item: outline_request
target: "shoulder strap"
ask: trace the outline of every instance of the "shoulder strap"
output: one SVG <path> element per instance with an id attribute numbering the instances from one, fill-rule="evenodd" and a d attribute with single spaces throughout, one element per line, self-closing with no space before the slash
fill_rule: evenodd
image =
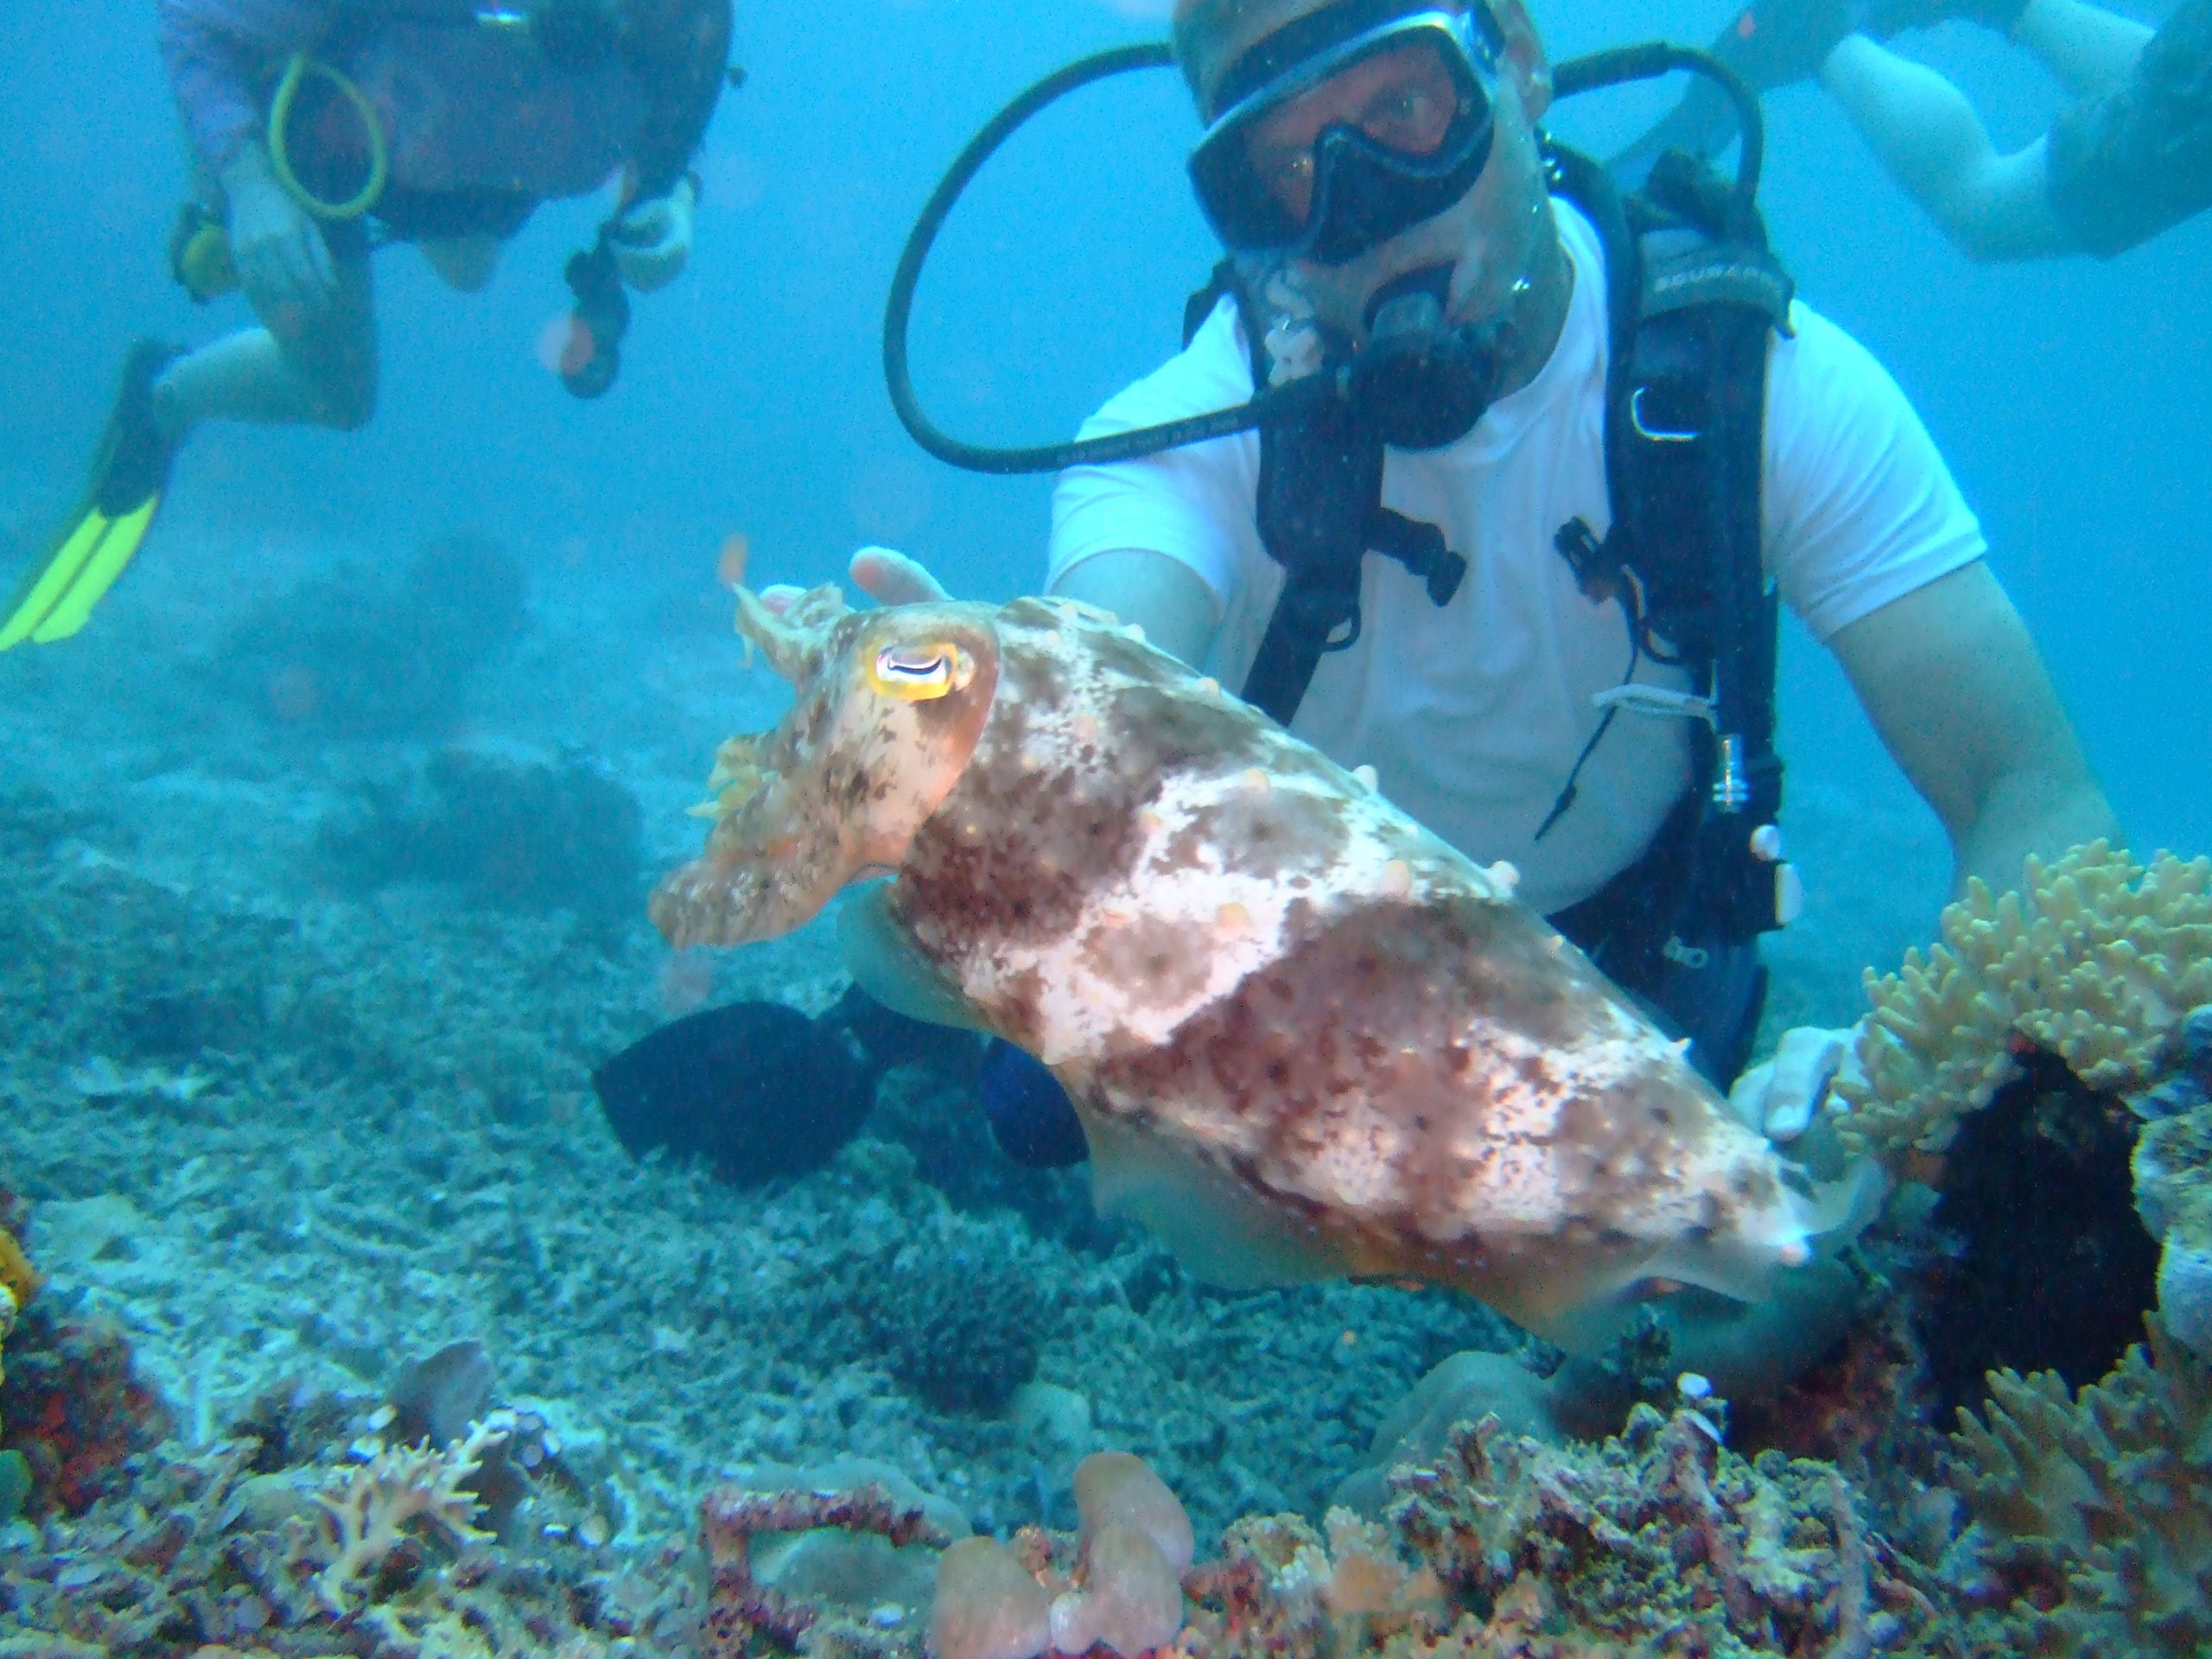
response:
<path id="1" fill-rule="evenodd" d="M 1773 746 L 1777 602 L 1764 570 L 1760 498 L 1767 361 L 1772 334 L 1786 327 L 1792 286 L 1753 225 L 1731 234 L 1688 173 L 1656 170 L 1650 193 L 1624 203 L 1594 162 L 1560 151 L 1553 158 L 1560 191 L 1591 216 L 1605 239 L 1609 283 L 1618 306 L 1624 273 L 1632 296 L 1626 318 L 1614 312 L 1606 427 L 1606 461 L 1614 523 L 1604 543 L 1570 552 L 1586 583 L 1634 580 L 1625 597 L 1648 650 L 1688 666 L 1710 713 L 1700 730 L 1698 772 L 1704 798 L 1682 913 L 1701 937 L 1738 943 L 1782 924 L 1791 905 L 1771 836 L 1754 849 L 1754 830 L 1775 822 L 1781 804 L 1783 766 Z"/>

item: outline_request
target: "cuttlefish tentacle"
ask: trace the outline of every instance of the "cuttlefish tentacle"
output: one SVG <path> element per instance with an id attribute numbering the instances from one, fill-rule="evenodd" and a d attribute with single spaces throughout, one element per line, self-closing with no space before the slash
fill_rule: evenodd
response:
<path id="1" fill-rule="evenodd" d="M 737 588 L 737 632 L 761 653 L 774 671 L 797 687 L 814 677 L 837 650 L 838 624 L 854 614 L 836 584 L 826 584 L 807 591 L 782 607 L 772 608 L 749 588 Z"/>
<path id="2" fill-rule="evenodd" d="M 997 657 L 987 606 L 953 606 L 855 613 L 834 586 L 822 586 L 773 608 L 748 589 L 737 588 L 738 630 L 798 691 L 791 709 L 772 730 L 731 738 L 718 748 L 708 800 L 694 810 L 715 820 L 704 857 L 665 880 L 650 903 L 654 922 L 678 945 L 735 944 L 782 933 L 806 921 L 855 875 L 898 865 L 916 828 L 936 810 L 958 776 L 988 713 L 995 685 Z"/>

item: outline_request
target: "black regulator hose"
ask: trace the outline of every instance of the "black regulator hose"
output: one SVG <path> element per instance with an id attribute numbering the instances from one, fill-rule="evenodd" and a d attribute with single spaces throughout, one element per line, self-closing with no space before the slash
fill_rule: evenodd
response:
<path id="1" fill-rule="evenodd" d="M 886 381 L 894 407 L 904 426 L 926 452 L 954 466 L 978 473 L 1011 474 L 1055 472 L 1070 466 L 1124 461 L 1256 428 L 1275 406 L 1280 394 L 1267 393 L 1243 404 L 1161 426 L 1077 442 L 1009 448 L 971 444 L 952 437 L 936 426 L 920 407 L 912 383 L 908 340 L 913 297 L 924 264 L 949 213 L 977 172 L 1013 133 L 1047 105 L 1083 86 L 1119 73 L 1173 66 L 1173 50 L 1166 42 L 1146 42 L 1107 50 L 1072 63 L 1036 84 L 999 112 L 957 155 L 920 213 L 896 268 L 887 303 L 882 344 Z"/>
<path id="2" fill-rule="evenodd" d="M 887 299 L 883 338 L 885 381 L 895 410 L 909 433 L 929 454 L 964 470 L 991 474 L 1036 474 L 1135 459 L 1258 428 L 1293 404 L 1330 394 L 1323 377 L 1312 377 L 1260 392 L 1244 404 L 1171 423 L 1079 441 L 1021 447 L 981 446 L 954 438 L 938 427 L 920 407 L 910 374 L 909 335 L 914 296 L 925 262 L 950 211 L 982 166 L 1027 120 L 1065 95 L 1118 73 L 1173 66 L 1173 49 L 1166 42 L 1142 42 L 1103 51 L 1070 64 L 1035 84 L 998 112 L 957 156 L 923 207 L 902 251 Z M 1763 127 L 1757 93 L 1735 72 L 1706 52 L 1661 43 L 1598 52 L 1556 66 L 1553 86 L 1560 97 L 1686 70 L 1717 81 L 1735 106 L 1743 132 L 1731 213 L 1738 226 L 1752 224 L 1763 155 Z"/>
<path id="3" fill-rule="evenodd" d="M 1732 105 L 1741 137 L 1731 207 L 1731 232 L 1745 234 L 1757 223 L 1757 198 L 1764 164 L 1764 118 L 1758 92 L 1738 73 L 1710 52 L 1661 42 L 1601 50 L 1557 65 L 1553 76 L 1554 96 L 1560 99 L 1619 85 L 1653 79 L 1680 69 L 1714 82 Z"/>

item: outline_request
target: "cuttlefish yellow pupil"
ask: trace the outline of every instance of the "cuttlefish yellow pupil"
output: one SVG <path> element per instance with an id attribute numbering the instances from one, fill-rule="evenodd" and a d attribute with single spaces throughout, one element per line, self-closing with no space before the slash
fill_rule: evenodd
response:
<path id="1" fill-rule="evenodd" d="M 867 674 L 873 690 L 899 701 L 918 702 L 938 699 L 963 689 L 975 676 L 974 659 L 957 645 L 943 642 L 923 645 L 893 644 L 878 651 Z"/>

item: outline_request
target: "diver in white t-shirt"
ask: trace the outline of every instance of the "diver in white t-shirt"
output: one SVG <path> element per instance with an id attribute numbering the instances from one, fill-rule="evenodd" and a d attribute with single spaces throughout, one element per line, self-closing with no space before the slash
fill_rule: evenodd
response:
<path id="1" fill-rule="evenodd" d="M 1607 463 L 1612 267 L 1593 223 L 1554 194 L 1560 164 L 1541 141 L 1553 74 L 1522 0 L 1178 0 L 1174 48 L 1208 127 L 1190 169 L 1235 280 L 1177 358 L 1108 404 L 1085 430 L 1092 438 L 1229 409 L 1340 359 L 1387 429 L 1365 483 L 1379 491 L 1326 613 L 1335 632 L 1282 673 L 1286 520 L 1273 506 L 1301 454 L 1333 467 L 1328 446 L 1242 433 L 1065 470 L 1055 494 L 1049 590 L 1118 613 L 1160 646 L 1211 671 L 1345 766 L 1373 766 L 1384 793 L 1474 858 L 1518 866 L 1522 893 L 1624 985 L 1699 1040 L 1700 1011 L 1666 990 L 1726 997 L 1727 1020 L 1706 1070 L 1726 1088 L 1756 1020 L 1764 974 L 1714 976 L 1673 931 L 1717 819 L 1734 846 L 1739 955 L 1756 964 L 1756 932 L 1788 918 L 1777 835 L 1740 804 L 1778 796 L 1778 764 L 1743 766 L 1714 651 L 1698 684 L 1643 609 L 1645 585 L 1599 560 L 1618 519 Z M 2024 627 L 1986 564 L 1981 531 L 1899 389 L 1863 349 L 1781 286 L 1751 334 L 1756 486 L 1741 542 L 1752 602 L 1770 585 L 1838 658 L 1888 749 L 1948 830 L 1957 878 L 2015 887 L 2026 855 L 2052 855 L 2118 829 Z M 1762 1389 L 1815 1357 L 1848 1322 L 1856 1283 L 1834 1263 L 1814 1262 L 1767 1303 L 1675 1313 L 1675 1359 L 1732 1387 Z M 1738 1110 L 1777 1141 L 1801 1134 L 1818 1109 L 1851 1033 L 1800 1030 L 1734 1085 Z M 1014 1052 L 995 1053 L 982 1089 L 1003 1146 L 1042 1163 L 1081 1155 L 1080 1137 L 1000 1122 L 1001 1109 L 1072 1116 L 1047 1075 Z M 929 574 L 900 555 L 870 548 L 853 560 L 857 585 L 888 603 L 942 596 Z M 1663 451 L 1681 433 L 1641 378 L 1630 415 L 1641 438 Z M 1553 1388 L 1554 1411 L 1588 1427 L 1603 1419 L 1605 1382 Z M 1611 948 L 1655 916 L 1638 951 Z M 1327 518 L 1326 492 L 1293 511 Z"/>
<path id="2" fill-rule="evenodd" d="M 1561 548 L 1575 525 L 1602 540 L 1613 518 L 1607 469 L 1608 268 L 1592 224 L 1552 192 L 1539 124 L 1553 94 L 1550 66 L 1522 0 L 1178 0 L 1174 47 L 1207 128 L 1190 170 L 1266 346 L 1255 353 L 1237 305 L 1224 298 L 1177 358 L 1105 405 L 1084 435 L 1157 425 L 1249 399 L 1257 364 L 1294 373 L 1309 331 L 1371 350 L 1392 302 L 1426 289 L 1477 361 L 1459 379 L 1421 382 L 1416 432 L 1386 450 L 1380 500 L 1392 516 L 1437 529 L 1464 571 L 1443 591 L 1408 564 L 1370 556 L 1359 570 L 1349 641 L 1333 641 L 1294 702 L 1292 728 L 1344 764 L 1374 766 L 1384 793 L 1473 857 L 1516 864 L 1525 895 L 1633 991 L 1649 991 L 1590 941 L 1591 925 L 1683 874 L 1666 853 L 1692 785 L 1696 701 L 1662 652 L 1632 651 L 1620 599 L 1593 589 Z M 1947 826 L 1956 877 L 2012 887 L 2028 854 L 2048 855 L 2118 829 L 2024 627 L 1986 565 L 1980 528 L 1900 389 L 1857 343 L 1801 304 L 1787 306 L 1767 359 L 1758 518 L 1764 569 L 1783 600 L 1839 659 L 1890 753 Z M 1153 642 L 1255 696 L 1249 678 L 1285 581 L 1260 531 L 1261 442 L 1249 432 L 1063 474 L 1055 495 L 1049 588 L 1138 622 Z M 1803 1128 L 1847 1048 L 1847 1033 L 1796 1032 L 1734 1088 L 1744 1116 L 1783 1139 Z M 917 566 L 872 550 L 855 559 L 855 581 L 888 601 L 935 590 Z"/>

